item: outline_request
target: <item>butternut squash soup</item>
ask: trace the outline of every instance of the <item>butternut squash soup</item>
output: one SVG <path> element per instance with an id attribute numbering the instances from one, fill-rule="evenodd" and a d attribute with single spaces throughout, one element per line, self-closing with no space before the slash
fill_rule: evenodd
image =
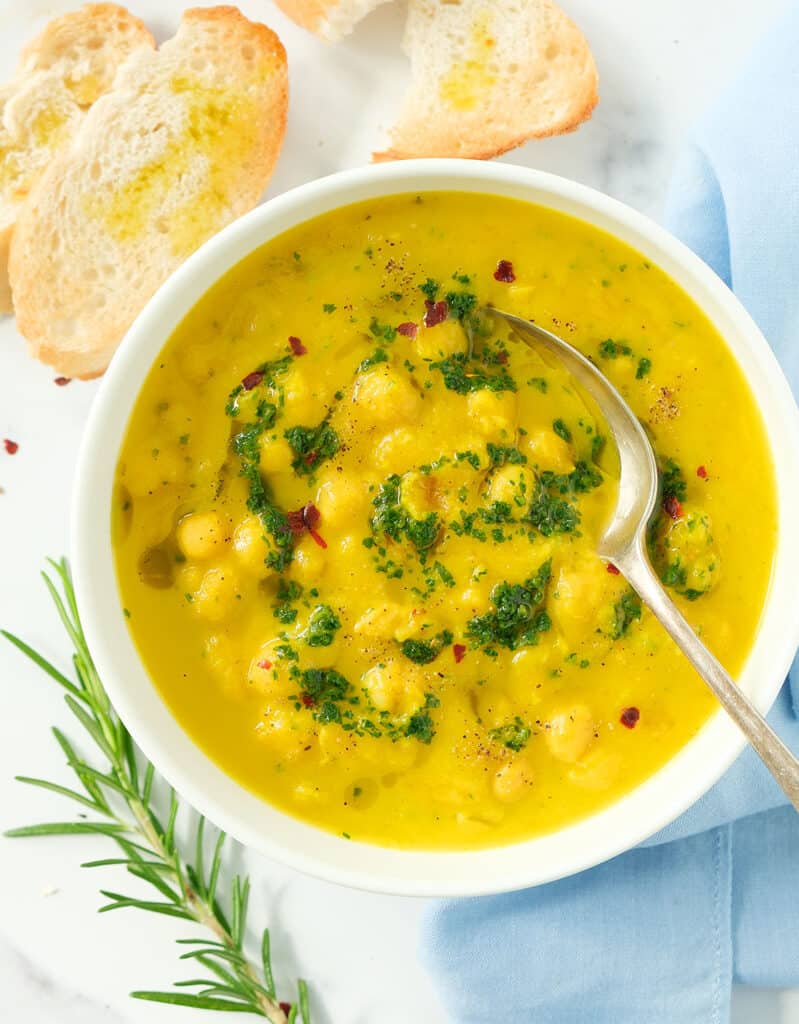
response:
<path id="1" fill-rule="evenodd" d="M 142 386 L 121 452 L 112 514 L 119 588 L 130 629 L 152 679 L 180 723 L 215 762 L 247 788 L 293 815 L 349 838 L 405 848 L 462 848 L 504 844 L 560 828 L 620 797 L 664 764 L 702 725 L 716 706 L 702 683 L 620 575 L 597 558 L 596 544 L 616 500 L 616 457 L 603 428 L 566 375 L 479 312 L 490 302 L 553 329 L 584 351 L 611 377 L 646 426 L 660 459 L 663 498 L 649 535 L 653 563 L 674 599 L 731 673 L 740 670 L 752 643 L 767 592 L 776 538 L 775 490 L 765 432 L 746 382 L 720 336 L 685 292 L 640 254 L 586 223 L 529 204 L 485 195 L 432 192 L 383 198 L 344 208 L 299 226 L 256 250 L 211 288 L 174 333 Z"/>

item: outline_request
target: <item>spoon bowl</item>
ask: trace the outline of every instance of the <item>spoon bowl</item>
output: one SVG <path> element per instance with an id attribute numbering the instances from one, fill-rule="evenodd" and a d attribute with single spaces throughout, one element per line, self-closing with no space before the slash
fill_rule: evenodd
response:
<path id="1" fill-rule="evenodd" d="M 657 507 L 660 487 L 656 458 L 647 434 L 632 410 L 616 388 L 592 362 L 569 343 L 532 322 L 492 307 L 486 307 L 483 312 L 506 324 L 517 339 L 537 350 L 544 349 L 559 361 L 593 399 L 606 422 L 619 454 L 620 472 L 618 497 L 613 516 L 600 539 L 597 549 L 600 558 L 614 565 L 680 648 L 764 762 L 795 808 L 799 811 L 799 761 L 782 742 L 708 648 L 704 645 L 663 587 L 651 564 L 646 543 L 647 530 Z"/>

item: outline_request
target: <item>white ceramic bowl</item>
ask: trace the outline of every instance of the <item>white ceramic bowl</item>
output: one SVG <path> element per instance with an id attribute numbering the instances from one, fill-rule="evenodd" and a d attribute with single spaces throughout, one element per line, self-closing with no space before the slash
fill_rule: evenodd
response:
<path id="1" fill-rule="evenodd" d="M 113 703 L 143 751 L 172 785 L 194 806 L 249 847 L 301 870 L 333 881 L 376 891 L 423 895 L 474 895 L 515 889 L 548 881 L 590 867 L 634 846 L 674 819 L 716 782 L 743 747 L 743 738 L 720 711 L 668 765 L 612 806 L 554 834 L 508 846 L 470 852 L 409 852 L 348 841 L 291 818 L 241 787 L 199 749 L 172 716 L 141 663 L 123 618 L 117 588 L 110 533 L 112 485 L 119 447 L 142 380 L 175 327 L 216 280 L 251 251 L 297 223 L 349 203 L 399 192 L 450 189 L 516 197 L 572 214 L 607 231 L 634 247 L 672 276 L 710 317 L 738 360 L 758 401 L 770 440 L 778 485 L 779 533 L 773 580 L 756 640 L 739 682 L 763 712 L 771 706 L 799 643 L 799 604 L 795 601 L 799 559 L 799 531 L 789 526 L 799 507 L 799 413 L 768 343 L 734 296 L 704 263 L 660 227 L 631 209 L 595 191 L 559 177 L 514 166 L 463 161 L 427 160 L 363 167 L 312 182 L 268 202 L 222 231 L 188 260 L 155 295 L 129 331 L 104 380 L 92 410 L 80 459 L 73 512 L 72 554 L 78 602 L 89 645 Z"/>

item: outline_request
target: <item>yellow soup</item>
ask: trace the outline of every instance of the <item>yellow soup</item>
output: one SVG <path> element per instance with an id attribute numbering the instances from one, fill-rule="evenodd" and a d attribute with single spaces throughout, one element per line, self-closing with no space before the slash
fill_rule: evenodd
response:
<path id="1" fill-rule="evenodd" d="M 761 420 L 738 366 L 711 324 L 672 280 L 630 248 L 586 223 L 518 201 L 469 194 L 430 193 L 379 199 L 333 212 L 283 234 L 246 258 L 209 291 L 171 337 L 143 385 L 120 456 L 112 521 L 119 582 L 129 627 L 153 680 L 181 724 L 212 758 L 243 785 L 286 811 L 349 838 L 418 849 L 498 845 L 556 829 L 609 803 L 653 773 L 695 733 L 715 707 L 701 682 L 623 580 L 597 558 L 595 546 L 616 499 L 615 452 L 570 379 L 478 311 L 490 302 L 560 332 L 606 370 L 648 428 L 660 461 L 664 496 L 649 539 L 654 564 L 678 605 L 732 673 L 739 671 L 751 645 L 769 582 L 777 529 L 772 469 Z"/>

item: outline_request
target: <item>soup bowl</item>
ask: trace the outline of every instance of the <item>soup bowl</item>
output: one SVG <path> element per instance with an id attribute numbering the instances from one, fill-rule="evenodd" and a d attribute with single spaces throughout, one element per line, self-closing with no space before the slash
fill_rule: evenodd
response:
<path id="1" fill-rule="evenodd" d="M 176 721 L 142 664 L 124 618 L 118 591 L 111 535 L 111 504 L 116 464 L 128 421 L 145 377 L 169 336 L 205 292 L 226 272 L 256 248 L 295 225 L 348 204 L 398 193 L 438 190 L 476 192 L 525 200 L 581 219 L 619 238 L 663 269 L 697 303 L 723 337 L 747 379 L 763 419 L 775 469 L 778 518 L 774 571 L 755 640 L 738 681 L 763 713 L 775 699 L 799 643 L 799 611 L 794 592 L 799 563 L 799 533 L 789 525 L 799 503 L 799 414 L 788 386 L 765 339 L 731 291 L 700 259 L 663 229 L 630 208 L 594 190 L 556 176 L 509 165 L 452 160 L 423 160 L 358 168 L 307 184 L 267 202 L 208 241 L 162 286 L 132 326 L 114 358 L 91 411 L 78 466 L 72 521 L 72 553 L 77 599 L 89 646 L 112 702 L 143 752 L 176 790 L 208 818 L 253 850 L 324 879 L 368 890 L 411 895 L 474 895 L 512 890 L 552 880 L 591 867 L 638 844 L 676 818 L 714 784 L 744 747 L 743 737 L 720 710 L 665 766 L 614 804 L 556 832 L 507 846 L 463 851 L 401 850 L 351 841 L 295 819 L 245 789 L 210 760 Z"/>

